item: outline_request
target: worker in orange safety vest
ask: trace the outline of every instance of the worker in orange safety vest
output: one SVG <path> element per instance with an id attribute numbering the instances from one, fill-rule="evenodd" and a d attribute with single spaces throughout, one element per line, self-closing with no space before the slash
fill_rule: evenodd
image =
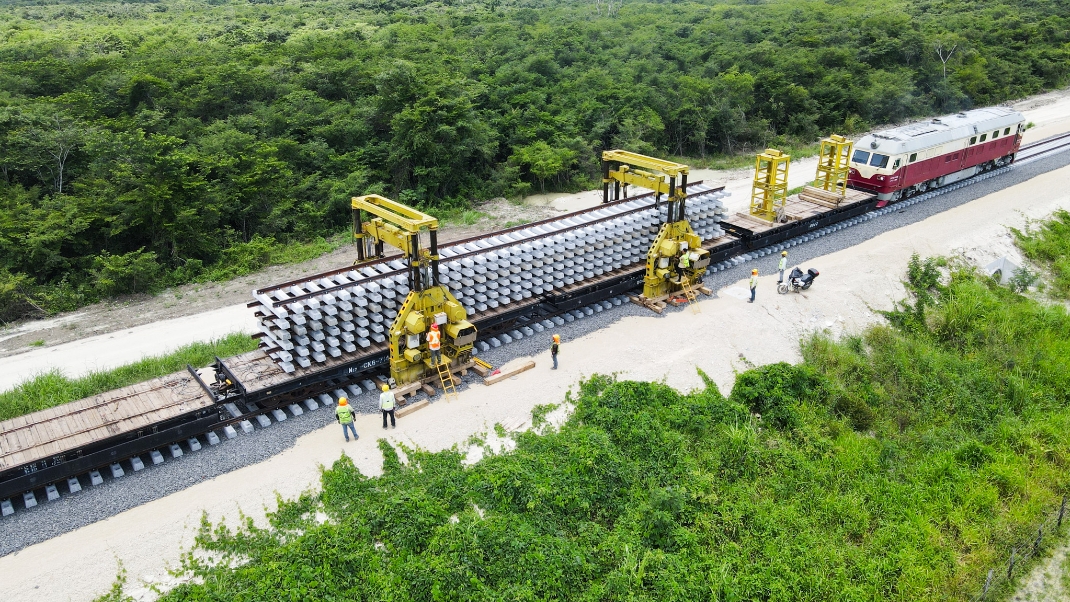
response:
<path id="1" fill-rule="evenodd" d="M 432 323 L 431 328 L 427 335 L 428 347 L 430 351 L 432 360 L 432 365 L 437 366 L 441 361 L 441 334 L 437 323 Z"/>

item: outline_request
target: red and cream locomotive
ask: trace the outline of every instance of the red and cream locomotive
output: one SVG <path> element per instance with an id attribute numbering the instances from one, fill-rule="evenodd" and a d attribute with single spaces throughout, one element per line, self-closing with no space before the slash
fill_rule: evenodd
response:
<path id="1" fill-rule="evenodd" d="M 1025 119 L 1020 113 L 1001 107 L 992 107 L 967 111 L 866 135 L 857 142 L 850 162 L 849 187 L 876 193 L 879 200 L 888 202 L 965 179 L 982 172 L 1009 164 L 1013 161 L 1025 129 Z"/>

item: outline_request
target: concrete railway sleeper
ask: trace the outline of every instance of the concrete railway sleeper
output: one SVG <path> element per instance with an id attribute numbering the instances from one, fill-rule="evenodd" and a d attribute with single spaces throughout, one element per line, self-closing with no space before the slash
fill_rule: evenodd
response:
<path id="1" fill-rule="evenodd" d="M 0 516 L 35 507 L 41 502 L 80 492 L 83 487 L 100 485 L 152 464 L 159 464 L 238 436 L 239 431 L 246 434 L 336 402 L 339 394 L 354 397 L 374 391 L 376 381 L 385 381 L 389 360 L 387 350 L 382 348 L 332 359 L 314 370 L 290 374 L 278 367 L 278 360 L 261 351 L 218 360 L 214 366 L 163 377 L 153 386 L 143 384 L 0 423 Z M 644 266 L 641 261 L 605 269 L 599 274 L 471 317 L 480 334 L 475 344 L 476 354 L 618 306 L 626 300 L 626 294 L 643 287 Z M 867 197 L 805 220 L 781 224 L 758 233 L 723 216 L 716 225 L 726 233 L 703 243 L 710 256 L 709 273 L 715 273 L 913 205 L 981 180 L 1000 176 L 1015 168 L 1011 165 L 983 172 L 973 177 L 878 208 L 876 198 Z M 62 450 L 43 426 L 42 414 L 54 424 L 68 419 L 67 410 L 85 412 L 96 405 L 102 407 L 115 398 L 129 399 L 131 404 L 142 404 L 140 427 L 119 432 L 113 424 L 102 423 L 97 434 L 87 425 L 85 443 Z M 1070 148 L 1070 133 L 1023 146 L 1015 158 L 1017 162 L 1042 158 Z M 577 222 L 573 213 L 538 226 L 571 220 L 566 227 L 585 228 L 585 222 L 614 217 L 606 214 Z M 224 391 L 205 377 L 213 371 L 232 379 Z M 528 242 L 511 229 L 514 239 L 497 238 L 496 245 Z M 47 454 L 26 454 L 44 441 Z M 465 245 L 494 238 L 498 234 L 466 241 Z M 649 194 L 619 202 L 648 201 Z M 167 407 L 164 420 L 151 419 Z M 22 445 L 6 442 L 11 435 Z M 709 194 L 711 189 L 703 188 L 697 194 Z M 76 423 L 63 426 L 69 433 Z M 151 407 L 154 399 L 161 407 Z"/>

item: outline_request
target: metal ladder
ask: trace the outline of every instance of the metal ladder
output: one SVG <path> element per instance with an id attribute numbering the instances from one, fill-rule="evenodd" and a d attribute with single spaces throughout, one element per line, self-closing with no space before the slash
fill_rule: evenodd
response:
<path id="1" fill-rule="evenodd" d="M 695 314 L 701 313 L 701 309 L 697 301 L 697 296 L 691 284 L 689 278 L 685 277 L 681 278 L 682 290 L 694 315 Z"/>
<path id="2" fill-rule="evenodd" d="M 435 366 L 443 389 L 443 394 L 447 401 L 454 400 L 459 398 L 451 371 L 449 369 L 449 361 L 441 361 Z"/>

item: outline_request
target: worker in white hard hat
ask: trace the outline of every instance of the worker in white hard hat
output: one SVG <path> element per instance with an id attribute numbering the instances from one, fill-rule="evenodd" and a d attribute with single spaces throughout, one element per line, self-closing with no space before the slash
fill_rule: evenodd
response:
<path id="1" fill-rule="evenodd" d="M 383 417 L 383 430 L 387 429 L 387 418 L 389 417 L 391 428 L 396 428 L 395 413 L 395 404 L 396 406 L 395 396 L 387 384 L 383 384 L 381 388 L 380 401 L 380 407 Z"/>
<path id="2" fill-rule="evenodd" d="M 788 251 L 784 250 L 781 253 L 781 257 L 778 264 L 779 275 L 778 284 L 783 282 L 784 278 L 784 274 L 787 264 Z"/>
<path id="3" fill-rule="evenodd" d="M 349 433 L 351 431 L 355 440 L 360 438 L 355 429 L 353 412 L 349 405 L 346 397 L 341 397 L 338 401 L 338 405 L 336 409 L 336 416 L 338 421 L 342 427 L 346 442 L 350 442 Z"/>
<path id="4" fill-rule="evenodd" d="M 758 269 L 754 268 L 752 272 L 749 284 L 751 296 L 750 295 L 749 303 L 753 303 L 755 299 L 756 294 L 756 290 L 758 283 Z"/>

